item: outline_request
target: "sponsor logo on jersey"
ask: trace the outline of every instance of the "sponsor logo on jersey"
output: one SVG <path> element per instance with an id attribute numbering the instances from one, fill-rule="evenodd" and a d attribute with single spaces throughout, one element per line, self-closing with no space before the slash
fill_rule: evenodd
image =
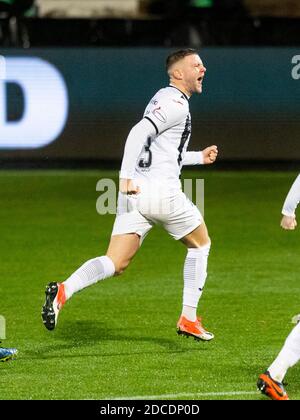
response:
<path id="1" fill-rule="evenodd" d="M 152 112 L 153 114 L 160 122 L 165 123 L 167 122 L 167 116 L 163 110 L 162 111 L 161 107 L 157 107 L 159 108 L 155 108 Z"/>

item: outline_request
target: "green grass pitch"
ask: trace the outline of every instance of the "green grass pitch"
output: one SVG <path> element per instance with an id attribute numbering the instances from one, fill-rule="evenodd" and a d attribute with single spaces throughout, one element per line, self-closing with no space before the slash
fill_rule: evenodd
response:
<path id="1" fill-rule="evenodd" d="M 105 253 L 115 216 L 99 216 L 96 211 L 96 183 L 100 178 L 116 176 L 116 172 L 79 171 L 37 172 L 0 172 L 0 212 L 1 228 L 0 251 L 0 313 L 7 319 L 7 345 L 19 348 L 19 357 L 13 362 L 0 364 L 0 399 L 92 399 L 146 397 L 169 399 L 264 399 L 256 390 L 256 378 L 274 359 L 292 327 L 290 318 L 299 312 L 300 270 L 300 232 L 283 232 L 279 227 L 281 206 L 296 173 L 210 171 L 185 173 L 185 177 L 205 177 L 205 217 L 213 244 L 209 264 L 209 276 L 199 310 L 206 325 L 217 336 L 212 343 L 203 343 L 177 336 L 176 323 L 181 311 L 182 291 L 182 268 L 186 252 L 183 245 L 176 242 L 159 228 L 153 229 L 130 267 L 122 277 L 104 281 L 74 296 L 61 313 L 57 329 L 53 333 L 44 330 L 40 315 L 46 284 L 51 281 L 62 281 L 87 260 Z M 290 399 L 300 399 L 299 366 L 295 366 L 287 376 Z"/>

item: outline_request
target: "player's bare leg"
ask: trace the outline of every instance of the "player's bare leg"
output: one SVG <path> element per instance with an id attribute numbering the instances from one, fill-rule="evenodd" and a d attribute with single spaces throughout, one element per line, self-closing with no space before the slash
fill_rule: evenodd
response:
<path id="1" fill-rule="evenodd" d="M 201 318 L 197 318 L 197 311 L 198 303 L 202 294 L 207 275 L 207 262 L 211 243 L 205 223 L 202 223 L 200 226 L 181 240 L 184 245 L 188 248 L 188 253 L 185 261 L 184 272 L 184 282 L 183 305 L 182 313 L 177 325 L 177 330 L 178 334 L 189 336 L 192 336 L 196 339 L 205 341 L 209 341 L 215 338 L 213 334 L 205 330 L 202 325 Z"/>
<path id="2" fill-rule="evenodd" d="M 181 239 L 181 242 L 188 248 L 198 248 L 206 246 L 211 243 L 211 242 L 205 222 L 204 224 L 204 221 L 201 225 L 192 232 Z"/>
<path id="3" fill-rule="evenodd" d="M 115 268 L 115 275 L 121 275 L 128 266 L 140 247 L 140 236 L 134 233 L 130 234 L 112 236 L 106 255 L 111 259 L 114 264 Z"/>
<path id="4" fill-rule="evenodd" d="M 66 301 L 70 299 L 74 294 L 100 281 L 111 277 L 115 275 L 119 275 L 125 270 L 140 247 L 140 237 L 136 234 L 119 235 L 112 236 L 107 253 L 106 255 L 89 260 L 74 273 L 63 283 L 52 282 L 46 288 L 46 300 L 42 310 L 42 319 L 45 326 L 48 330 L 53 330 L 56 326 L 59 313 Z"/>

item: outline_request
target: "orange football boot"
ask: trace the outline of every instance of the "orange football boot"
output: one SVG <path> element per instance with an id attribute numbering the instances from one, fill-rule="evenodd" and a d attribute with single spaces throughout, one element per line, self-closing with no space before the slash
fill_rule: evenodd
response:
<path id="1" fill-rule="evenodd" d="M 284 401 L 289 400 L 288 394 L 286 392 L 282 383 L 276 381 L 271 377 L 269 372 L 268 371 L 263 374 L 259 376 L 259 379 L 257 383 L 258 389 L 263 394 L 273 400 L 282 400 L 280 401 L 286 400 Z"/>
<path id="2" fill-rule="evenodd" d="M 194 322 L 190 321 L 186 318 L 183 316 L 181 316 L 177 324 L 177 332 L 179 335 L 183 335 L 189 337 L 189 336 L 194 337 L 195 340 L 210 341 L 214 338 L 214 335 L 206 330 L 205 329 L 202 324 L 202 319 L 198 317 L 196 321 Z"/>

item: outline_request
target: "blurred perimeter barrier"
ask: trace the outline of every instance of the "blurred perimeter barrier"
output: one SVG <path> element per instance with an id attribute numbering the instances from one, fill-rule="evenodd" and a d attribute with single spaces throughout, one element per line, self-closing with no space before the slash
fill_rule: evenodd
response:
<path id="1" fill-rule="evenodd" d="M 168 49 L 136 48 L 104 49 L 62 49 L 0 50 L 0 160 L 36 159 L 41 160 L 100 160 L 117 161 L 122 158 L 124 143 L 130 128 L 142 118 L 145 106 L 158 89 L 169 84 L 164 67 Z M 299 114 L 300 92 L 300 49 L 294 48 L 207 48 L 199 52 L 207 68 L 203 94 L 190 100 L 192 116 L 193 132 L 190 148 L 196 150 L 210 144 L 217 144 L 220 149 L 220 158 L 226 160 L 300 160 L 300 121 Z"/>
<path id="2" fill-rule="evenodd" d="M 82 18 L 86 17 L 121 16 L 133 16 L 137 15 L 139 7 L 139 0 L 61 0 L 36 0 L 36 3 L 39 9 L 39 15 L 42 17 L 78 17 Z"/>

